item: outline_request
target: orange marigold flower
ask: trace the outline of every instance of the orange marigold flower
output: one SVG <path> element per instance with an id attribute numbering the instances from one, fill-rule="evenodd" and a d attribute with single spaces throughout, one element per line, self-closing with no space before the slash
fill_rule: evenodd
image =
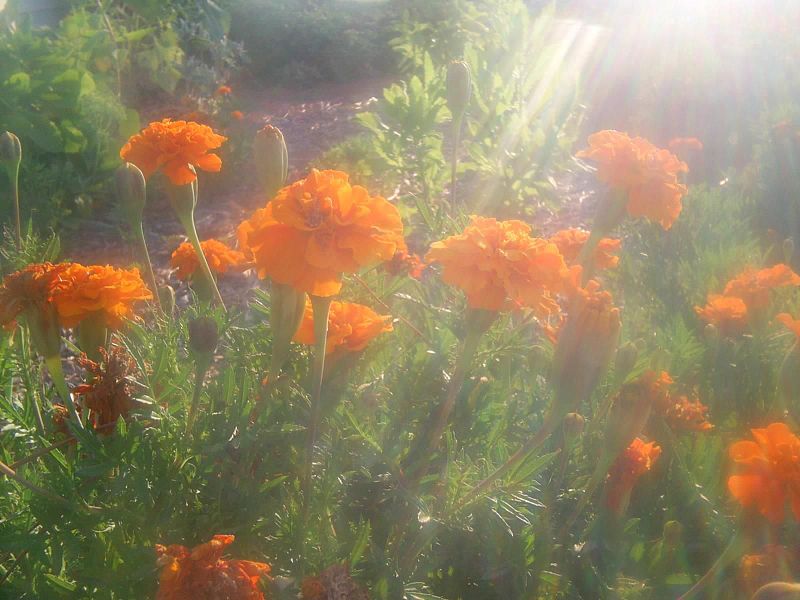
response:
<path id="1" fill-rule="evenodd" d="M 669 402 L 664 415 L 666 420 L 672 428 L 681 431 L 694 431 L 698 432 L 709 431 L 715 427 L 708 421 L 707 416 L 709 409 L 696 397 L 690 400 L 687 395 L 681 395 L 675 398 L 669 398 Z"/>
<path id="2" fill-rule="evenodd" d="M 89 381 L 76 387 L 73 392 L 82 398 L 93 424 L 97 430 L 115 425 L 119 418 L 127 418 L 128 414 L 134 407 L 133 392 L 130 375 L 135 370 L 135 363 L 132 357 L 121 348 L 116 346 L 109 352 L 104 348 L 99 349 L 103 360 L 98 363 L 87 358 L 85 354 L 78 359 L 78 363 L 89 375 Z"/>
<path id="3" fill-rule="evenodd" d="M 786 313 L 781 313 L 776 315 L 776 319 L 800 339 L 800 320 L 795 320 L 790 314 Z"/>
<path id="4" fill-rule="evenodd" d="M 797 560 L 785 546 L 770 544 L 761 549 L 761 553 L 744 555 L 739 564 L 738 578 L 748 597 L 752 596 L 761 587 L 775 581 L 786 581 L 791 580 L 792 567 L 796 566 Z"/>
<path id="5" fill-rule="evenodd" d="M 632 138 L 621 132 L 606 129 L 589 136 L 589 148 L 577 153 L 578 157 L 587 158 L 596 162 L 598 166 L 598 178 L 611 187 L 628 193 L 627 212 L 633 217 L 643 217 L 660 224 L 665 229 L 669 229 L 682 210 L 681 198 L 687 193 L 687 187 L 678 181 L 678 173 L 688 171 L 688 166 L 667 150 L 658 148 L 644 138 L 636 137 Z"/>
<path id="6" fill-rule="evenodd" d="M 243 111 L 235 110 L 230 113 L 230 116 L 235 120 L 240 121 L 244 119 L 244 115 Z"/>
<path id="7" fill-rule="evenodd" d="M 729 452 L 730 456 L 738 468 L 738 473 L 729 477 L 728 488 L 735 499 L 746 508 L 753 508 L 774 524 L 780 524 L 784 519 L 787 500 L 796 519 L 800 519 L 800 440 L 789 428 L 786 424 L 777 422 L 763 428 L 750 430 L 755 441 L 745 440 L 739 441 L 731 445 Z"/>
<path id="8" fill-rule="evenodd" d="M 370 342 L 381 333 L 392 331 L 391 316 L 378 314 L 369 307 L 356 303 L 332 301 L 329 312 L 326 354 L 330 354 L 337 350 L 348 352 L 359 352 L 365 349 Z M 311 303 L 307 301 L 302 321 L 294 337 L 294 341 L 302 344 L 311 345 L 315 344 L 313 312 Z"/>
<path id="9" fill-rule="evenodd" d="M 643 475 L 651 470 L 661 453 L 661 448 L 653 442 L 646 443 L 638 436 L 616 460 L 609 471 L 607 482 L 606 502 L 610 509 L 620 515 L 627 507 L 631 492 L 637 480 Z"/>
<path id="10" fill-rule="evenodd" d="M 672 139 L 668 143 L 668 147 L 670 151 L 677 155 L 687 152 L 700 152 L 703 148 L 703 144 L 698 138 L 692 137 L 677 137 Z"/>
<path id="11" fill-rule="evenodd" d="M 568 264 L 575 264 L 582 248 L 590 236 L 590 232 L 576 228 L 560 230 L 548 239 L 556 246 Z M 619 262 L 619 257 L 615 254 L 621 248 L 621 240 L 610 238 L 602 238 L 595 251 L 594 260 L 597 269 L 606 269 L 616 267 Z"/>
<path id="12" fill-rule="evenodd" d="M 349 568 L 346 564 L 328 566 L 319 576 L 305 578 L 301 585 L 301 600 L 369 600 L 369 595 L 365 589 L 352 579 Z"/>
<path id="13" fill-rule="evenodd" d="M 391 259 L 399 248 L 404 248 L 403 225 L 398 210 L 384 198 L 370 195 L 364 187 L 350 184 L 348 175 L 340 171 L 314 169 L 303 179 L 281 189 L 265 208 L 258 210 L 238 227 L 240 247 L 252 253 L 260 278 L 269 277 L 275 281 L 316 296 L 333 296 L 341 290 L 341 274 L 356 272 L 366 266 Z"/>
<path id="14" fill-rule="evenodd" d="M 556 245 L 543 239 L 530 237 L 531 229 L 525 222 L 515 220 L 501 221 L 491 218 L 472 216 L 470 224 L 460 233 L 433 244 L 424 260 L 442 264 L 442 279 L 449 284 L 460 288 L 466 293 L 468 305 L 472 308 L 495 311 L 527 307 L 532 309 L 539 317 L 559 312 L 555 296 L 574 285 L 575 273 L 568 268 Z"/>
<path id="15" fill-rule="evenodd" d="M 396 251 L 392 259 L 383 264 L 384 270 L 388 273 L 395 276 L 405 275 L 419 280 L 427 265 L 423 262 L 417 254 L 410 254 L 406 249 Z"/>
<path id="16" fill-rule="evenodd" d="M 232 92 L 232 88 L 228 85 L 220 85 L 215 92 L 216 95 L 223 96 L 230 95 Z"/>
<path id="17" fill-rule="evenodd" d="M 121 158 L 134 164 L 141 169 L 145 177 L 149 177 L 160 168 L 174 185 L 185 185 L 195 180 L 197 176 L 188 166 L 212 172 L 219 172 L 223 163 L 219 156 L 208 151 L 221 147 L 227 138 L 214 132 L 210 127 L 195 122 L 165 119 L 150 124 L 139 133 L 131 137 L 120 151 Z"/>
<path id="18" fill-rule="evenodd" d="M 212 272 L 219 274 L 225 274 L 229 270 L 244 266 L 246 262 L 244 254 L 215 239 L 211 239 L 200 242 L 201 248 Z M 177 277 L 184 281 L 188 280 L 199 267 L 199 260 L 192 244 L 188 242 L 184 242 L 172 253 L 170 263 L 172 267 L 177 270 Z"/>
<path id="19" fill-rule="evenodd" d="M 787 265 L 781 263 L 768 268 L 757 270 L 747 269 L 729 282 L 724 289 L 724 294 L 728 296 L 734 296 L 742 299 L 747 306 L 748 310 L 754 311 L 768 308 L 771 299 L 770 290 L 780 287 L 793 286 L 800 286 L 800 277 Z"/>
<path id="20" fill-rule="evenodd" d="M 14 328 L 16 318 L 22 313 L 30 310 L 36 313 L 42 313 L 52 308 L 52 295 L 54 283 L 58 280 L 67 265 L 44 262 L 30 265 L 5 277 L 0 288 L 0 326 L 7 328 Z"/>
<path id="21" fill-rule="evenodd" d="M 695 306 L 695 311 L 704 322 L 714 324 L 723 335 L 731 335 L 741 333 L 746 329 L 748 321 L 748 307 L 742 299 L 737 297 L 717 294 L 709 294 L 707 304 L 703 307 Z"/>
<path id="22" fill-rule="evenodd" d="M 74 327 L 87 317 L 94 316 L 101 317 L 107 327 L 114 329 L 121 327 L 125 319 L 134 317 L 133 307 L 136 302 L 151 299 L 153 295 L 141 279 L 138 269 L 125 270 L 107 266 L 86 266 L 76 263 L 70 263 L 60 274 L 58 282 L 54 286 L 52 297 L 62 325 L 66 327 Z"/>
<path id="23" fill-rule="evenodd" d="M 189 549 L 181 545 L 155 546 L 161 570 L 156 600 L 265 600 L 265 595 L 259 590 L 259 583 L 262 577 L 267 578 L 271 569 L 268 564 L 244 560 L 230 560 L 221 558 L 225 548 L 235 540 L 234 535 L 215 535 L 210 541 Z"/>

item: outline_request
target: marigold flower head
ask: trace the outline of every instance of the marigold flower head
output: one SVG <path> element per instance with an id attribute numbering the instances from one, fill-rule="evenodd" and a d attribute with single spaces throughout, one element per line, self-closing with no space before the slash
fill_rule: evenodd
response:
<path id="1" fill-rule="evenodd" d="M 555 244 L 567 264 L 576 264 L 581 250 L 590 236 L 590 232 L 576 228 L 560 230 L 548 239 Z M 616 254 L 621 246 L 621 240 L 610 238 L 602 238 L 598 244 L 594 256 L 594 263 L 596 268 L 600 270 L 617 267 L 620 258 Z"/>
<path id="2" fill-rule="evenodd" d="M 348 566 L 343 564 L 329 566 L 317 576 L 305 578 L 301 584 L 301 600 L 369 600 L 369 595 L 365 589 L 352 579 Z"/>
<path id="3" fill-rule="evenodd" d="M 230 113 L 230 116 L 235 120 L 240 121 L 244 119 L 244 115 L 243 111 L 235 110 Z"/>
<path id="4" fill-rule="evenodd" d="M 87 317 L 99 316 L 106 326 L 112 329 L 120 328 L 125 320 L 134 317 L 133 307 L 136 302 L 151 299 L 152 294 L 141 278 L 138 269 L 127 270 L 98 265 L 86 266 L 76 263 L 69 263 L 60 274 L 59 279 L 54 286 L 52 297 L 62 325 L 66 327 L 74 327 Z"/>
<path id="5" fill-rule="evenodd" d="M 758 270 L 747 269 L 729 282 L 724 289 L 724 295 L 741 298 L 751 312 L 768 308 L 771 300 L 770 291 L 776 288 L 790 286 L 800 286 L 800 277 L 787 265 L 781 263 L 768 268 Z"/>
<path id="6" fill-rule="evenodd" d="M 65 269 L 67 265 L 44 262 L 30 265 L 5 277 L 0 288 L 0 326 L 10 328 L 14 326 L 16 318 L 22 313 L 30 310 L 37 314 L 52 309 L 52 301 L 53 287 Z"/>
<path id="7" fill-rule="evenodd" d="M 232 94 L 232 90 L 231 86 L 227 85 L 220 85 L 215 92 L 216 95 L 220 96 L 224 96 Z"/>
<path id="8" fill-rule="evenodd" d="M 664 416 L 671 427 L 679 431 L 686 431 L 701 432 L 708 431 L 714 428 L 714 425 L 709 422 L 707 417 L 709 409 L 695 397 L 691 401 L 687 395 L 682 395 L 675 397 L 670 397 Z"/>
<path id="9" fill-rule="evenodd" d="M 622 513 L 627 506 L 630 494 L 637 480 L 643 475 L 651 470 L 661 453 L 661 448 L 653 442 L 646 443 L 642 439 L 637 437 L 617 458 L 609 471 L 607 482 L 606 502 L 610 509 L 618 514 Z"/>
<path id="10" fill-rule="evenodd" d="M 244 254 L 215 239 L 211 239 L 200 242 L 201 248 L 212 272 L 219 274 L 226 274 L 229 270 L 243 267 L 246 261 Z M 172 267 L 177 270 L 176 276 L 183 281 L 188 280 L 199 267 L 199 260 L 192 244 L 188 242 L 184 242 L 172 253 L 170 263 Z"/>
<path id="11" fill-rule="evenodd" d="M 632 138 L 621 132 L 606 129 L 589 136 L 589 148 L 577 153 L 578 157 L 591 159 L 598 164 L 597 178 L 611 187 L 627 194 L 627 212 L 633 217 L 643 217 L 658 223 L 665 229 L 669 229 L 682 210 L 682 198 L 687 192 L 687 187 L 678 181 L 678 173 L 688 171 L 688 166 L 667 150 L 658 148 L 644 138 L 636 137 Z"/>
<path id="12" fill-rule="evenodd" d="M 267 577 L 271 569 L 268 564 L 244 560 L 231 560 L 222 558 L 225 548 L 235 540 L 233 535 L 215 535 L 211 540 L 190 549 L 180 545 L 155 546 L 161 571 L 156 600 L 265 600 L 265 596 L 259 589 L 260 580 Z"/>
<path id="13" fill-rule="evenodd" d="M 531 229 L 527 224 L 516 220 L 501 221 L 491 218 L 472 216 L 470 223 L 461 234 L 455 235 L 433 244 L 424 260 L 442 264 L 442 278 L 446 283 L 460 288 L 465 292 L 468 305 L 472 308 L 496 311 L 526 307 L 532 309 L 539 317 L 558 312 L 556 296 L 574 283 L 575 273 L 568 268 L 556 245 L 540 238 L 530 237 Z"/>
<path id="14" fill-rule="evenodd" d="M 384 270 L 391 275 L 398 276 L 405 275 L 419 280 L 427 265 L 423 262 L 417 254 L 410 254 L 407 250 L 403 249 L 395 252 L 393 258 L 382 265 Z"/>
<path id="15" fill-rule="evenodd" d="M 742 299 L 734 296 L 710 294 L 704 307 L 695 306 L 695 311 L 704 322 L 712 324 L 724 335 L 732 335 L 740 333 L 746 329 L 748 322 L 748 307 Z"/>
<path id="16" fill-rule="evenodd" d="M 777 422 L 769 425 L 765 428 L 752 429 L 751 433 L 755 441 L 748 440 L 738 441 L 731 445 L 729 453 L 737 469 L 737 474 L 730 476 L 728 480 L 728 488 L 732 495 L 742 506 L 756 510 L 774 524 L 783 522 L 787 501 L 796 519 L 800 519 L 800 440 L 789 428 L 786 424 Z"/>
<path id="17" fill-rule="evenodd" d="M 196 179 L 196 174 L 188 167 L 191 165 L 198 169 L 211 172 L 219 172 L 223 163 L 219 156 L 208 151 L 221 147 L 227 138 L 214 132 L 210 127 L 195 122 L 165 119 L 151 123 L 139 133 L 131 137 L 120 151 L 121 158 L 136 165 L 147 178 L 160 168 L 173 184 L 179 186 L 188 184 Z"/>
<path id="18" fill-rule="evenodd" d="M 99 349 L 103 360 L 99 363 L 87 358 L 85 354 L 78 359 L 78 363 L 90 376 L 88 382 L 78 385 L 73 392 L 82 398 L 95 428 L 105 428 L 114 425 L 120 417 L 125 419 L 134 406 L 133 391 L 130 375 L 135 370 L 135 363 L 132 357 L 121 348 L 116 346 L 109 352 L 104 348 Z"/>
<path id="19" fill-rule="evenodd" d="M 330 354 L 338 350 L 345 352 L 359 352 L 365 349 L 369 343 L 381 333 L 392 331 L 391 316 L 378 314 L 369 307 L 356 303 L 332 301 L 329 312 L 328 323 L 328 335 L 326 345 L 326 354 Z M 311 303 L 307 301 L 302 321 L 294 337 L 294 341 L 302 344 L 311 345 L 315 344 L 313 312 Z"/>
<path id="20" fill-rule="evenodd" d="M 252 252 L 259 277 L 267 277 L 315 296 L 333 296 L 341 290 L 341 274 L 353 273 L 366 266 L 391 259 L 397 250 L 404 247 L 402 220 L 396 208 L 382 197 L 370 195 L 364 187 L 350 184 L 348 174 L 338 171 L 313 169 L 307 177 L 279 190 L 274 199 L 239 226 L 238 233 L 241 248 Z"/>

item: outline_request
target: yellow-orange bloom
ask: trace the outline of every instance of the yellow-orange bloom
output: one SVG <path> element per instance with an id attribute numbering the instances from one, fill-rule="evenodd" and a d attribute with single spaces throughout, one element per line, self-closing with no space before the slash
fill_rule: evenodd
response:
<path id="1" fill-rule="evenodd" d="M 707 416 L 709 409 L 698 398 L 689 399 L 687 395 L 682 395 L 675 397 L 670 397 L 667 407 L 664 413 L 664 417 L 671 427 L 679 431 L 688 431 L 701 432 L 708 431 L 714 428 L 714 425 L 709 422 Z"/>
<path id="2" fill-rule="evenodd" d="M 16 319 L 21 313 L 31 310 L 37 313 L 42 313 L 51 308 L 53 287 L 67 266 L 63 264 L 54 264 L 48 262 L 29 265 L 22 269 L 6 276 L 0 287 L 0 326 L 11 329 L 15 324 Z"/>
<path id="3" fill-rule="evenodd" d="M 231 86 L 227 85 L 220 85 L 215 92 L 216 95 L 222 96 L 226 96 L 232 94 L 232 90 Z"/>
<path id="4" fill-rule="evenodd" d="M 70 263 L 60 274 L 59 280 L 54 286 L 52 297 L 62 325 L 66 327 L 74 327 L 87 317 L 93 316 L 100 317 L 106 326 L 113 329 L 121 327 L 124 321 L 134 316 L 133 307 L 136 302 L 151 299 L 153 295 L 141 279 L 138 269 L 123 270 L 108 266 L 86 266 L 76 263 Z"/>
<path id="5" fill-rule="evenodd" d="M 434 243 L 424 260 L 442 264 L 442 279 L 449 284 L 460 288 L 466 293 L 468 305 L 472 308 L 496 311 L 527 307 L 540 316 L 558 312 L 556 295 L 574 287 L 576 272 L 568 268 L 556 245 L 543 239 L 530 237 L 531 229 L 527 224 L 517 220 L 499 221 L 492 218 L 472 216 L 471 222 L 462 233 Z"/>
<path id="6" fill-rule="evenodd" d="M 265 596 L 259 589 L 260 580 L 267 577 L 271 569 L 268 564 L 244 560 L 230 560 L 221 558 L 225 548 L 234 541 L 234 535 L 215 535 L 210 541 L 189 549 L 180 545 L 172 545 L 168 546 L 156 545 L 156 552 L 161 570 L 156 600 L 219 600 L 223 598 L 227 600 L 265 600 Z"/>
<path id="7" fill-rule="evenodd" d="M 246 261 L 244 254 L 215 239 L 208 239 L 200 244 L 211 271 L 217 274 L 224 274 L 230 270 L 244 266 Z M 184 281 L 189 279 L 199 267 L 199 261 L 196 253 L 190 242 L 184 242 L 172 253 L 170 263 L 172 267 L 177 270 L 176 274 L 178 278 Z"/>
<path id="8" fill-rule="evenodd" d="M 420 258 L 417 254 L 411 254 L 406 249 L 402 249 L 395 252 L 391 260 L 384 263 L 383 269 L 390 274 L 396 276 L 405 275 L 415 279 L 419 279 L 427 266 Z"/>
<path id="9" fill-rule="evenodd" d="M 667 150 L 658 148 L 644 138 L 636 137 L 632 138 L 621 132 L 606 129 L 589 136 L 589 148 L 577 153 L 578 157 L 587 158 L 597 163 L 599 179 L 611 187 L 627 193 L 627 212 L 633 217 L 643 217 L 660 224 L 665 229 L 669 229 L 682 210 L 682 198 L 687 192 L 687 187 L 678 181 L 678 173 L 688 171 L 688 166 Z"/>
<path id="10" fill-rule="evenodd" d="M 240 121 L 244 119 L 244 114 L 243 112 L 238 110 L 233 110 L 235 111 L 231 111 L 230 116 L 235 120 Z"/>
<path id="11" fill-rule="evenodd" d="M 328 333 L 326 345 L 326 354 L 330 354 L 338 350 L 346 352 L 358 352 L 364 350 L 371 341 L 381 333 L 392 331 L 391 316 L 378 314 L 369 307 L 356 303 L 332 301 L 330 308 L 328 322 Z M 307 301 L 302 321 L 294 337 L 294 341 L 302 344 L 311 345 L 315 344 L 313 312 L 311 303 Z"/>
<path id="12" fill-rule="evenodd" d="M 549 241 L 555 244 L 562 255 L 567 264 L 576 264 L 581 250 L 591 234 L 587 231 L 575 228 L 561 230 L 550 237 Z M 594 261 L 596 269 L 606 269 L 616 267 L 619 262 L 619 258 L 616 254 L 621 246 L 621 240 L 610 238 L 602 238 L 596 247 L 594 255 Z"/>
<path id="13" fill-rule="evenodd" d="M 747 306 L 748 310 L 753 311 L 761 310 L 768 307 L 771 299 L 770 292 L 774 288 L 790 286 L 800 286 L 800 278 L 787 264 L 778 264 L 771 267 L 758 270 L 747 269 L 729 282 L 724 289 L 724 295 L 741 298 Z"/>
<path id="14" fill-rule="evenodd" d="M 710 294 L 704 307 L 695 306 L 695 311 L 704 322 L 715 325 L 723 335 L 731 335 L 741 333 L 746 329 L 748 322 L 748 307 L 742 299 L 737 297 L 717 294 Z"/>
<path id="15" fill-rule="evenodd" d="M 391 259 L 397 250 L 405 247 L 402 221 L 396 208 L 382 197 L 370 195 L 364 187 L 350 184 L 347 173 L 331 170 L 320 171 L 313 169 L 307 177 L 281 189 L 265 208 L 258 210 L 238 227 L 240 247 L 252 253 L 259 276 L 265 277 L 315 296 L 333 296 L 341 290 L 341 274 L 356 272 L 366 266 Z"/>
<path id="16" fill-rule="evenodd" d="M 217 172 L 221 170 L 222 162 L 219 156 L 208 151 L 221 147 L 227 138 L 214 132 L 210 127 L 191 121 L 175 121 L 164 119 L 150 124 L 139 133 L 131 137 L 120 151 L 121 158 L 136 165 L 147 178 L 160 168 L 174 185 L 186 185 L 196 179 L 196 174 L 190 169 L 189 164 L 204 171 Z"/>
<path id="17" fill-rule="evenodd" d="M 750 430 L 755 441 L 746 440 L 737 442 L 731 445 L 729 455 L 738 468 L 738 473 L 729 477 L 728 488 L 735 499 L 746 508 L 753 508 L 774 524 L 779 524 L 784 520 L 787 501 L 796 519 L 800 519 L 800 440 L 789 428 L 786 424 L 777 422 L 763 428 Z"/>
<path id="18" fill-rule="evenodd" d="M 640 477 L 651 470 L 661 453 L 661 448 L 653 442 L 646 443 L 638 437 L 617 458 L 609 471 L 606 492 L 606 501 L 608 506 L 614 513 L 621 514 L 626 509 L 633 486 Z"/>

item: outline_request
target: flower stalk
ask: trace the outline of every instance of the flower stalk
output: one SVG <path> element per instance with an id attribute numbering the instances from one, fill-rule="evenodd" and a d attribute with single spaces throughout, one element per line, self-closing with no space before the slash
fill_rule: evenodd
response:
<path id="1" fill-rule="evenodd" d="M 15 230 L 15 238 L 16 248 L 18 251 L 22 249 L 22 237 L 21 218 L 19 196 L 19 175 L 22 156 L 22 148 L 19 138 L 14 134 L 6 130 L 0 137 L 0 161 L 5 167 L 11 187 L 11 194 L 15 220 L 14 224 Z"/>

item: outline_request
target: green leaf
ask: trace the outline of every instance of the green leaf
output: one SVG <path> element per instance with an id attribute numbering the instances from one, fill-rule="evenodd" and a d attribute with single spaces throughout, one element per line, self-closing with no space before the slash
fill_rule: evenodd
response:
<path id="1" fill-rule="evenodd" d="M 352 567 L 357 564 L 361 558 L 369 543 L 371 530 L 369 522 L 367 520 L 361 527 L 355 544 L 350 554 L 349 563 Z"/>

